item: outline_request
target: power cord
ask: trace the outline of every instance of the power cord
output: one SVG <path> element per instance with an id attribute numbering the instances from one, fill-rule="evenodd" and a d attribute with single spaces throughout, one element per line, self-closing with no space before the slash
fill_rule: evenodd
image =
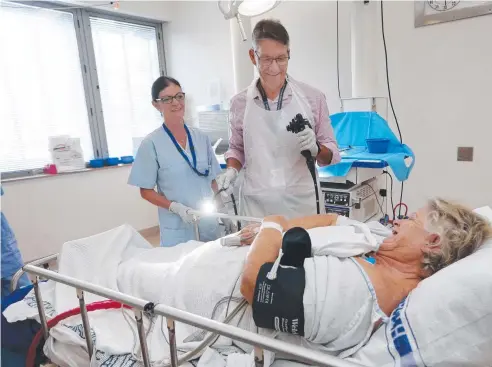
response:
<path id="1" fill-rule="evenodd" d="M 340 102 L 340 106 L 342 107 L 342 103 L 340 87 L 340 76 L 339 61 L 340 57 L 339 50 L 339 1 L 337 0 L 336 3 L 336 44 L 337 70 L 337 82 L 338 94 Z"/>
<path id="2" fill-rule="evenodd" d="M 392 99 L 389 77 L 388 57 L 384 26 L 384 0 L 381 0 L 380 10 L 381 12 L 381 27 L 383 43 L 385 58 L 385 64 L 386 78 L 388 93 L 389 100 L 392 111 L 398 131 L 401 145 L 403 144 L 403 140 L 401 131 L 397 116 L 394 107 Z M 402 205 L 403 195 L 404 183 L 403 180 L 401 186 L 400 199 L 400 203 Z M 401 216 L 401 206 L 400 204 L 399 211 L 399 216 Z"/>
<path id="3" fill-rule="evenodd" d="M 383 173 L 384 174 L 388 175 L 390 179 L 390 192 L 391 208 L 394 208 L 393 195 L 393 178 L 391 174 L 387 171 L 384 170 Z M 393 212 L 393 220 L 395 220 L 395 216 Z"/>
<path id="4" fill-rule="evenodd" d="M 376 192 L 372 186 L 366 183 L 365 186 L 368 186 L 373 192 L 377 202 L 382 214 L 385 214 L 381 203 L 380 202 L 378 198 L 378 196 Z"/>
<path id="5" fill-rule="evenodd" d="M 379 201 L 377 193 L 372 186 L 366 183 L 362 185 L 364 186 L 368 186 L 372 191 L 374 193 L 362 199 L 359 199 L 359 201 L 352 204 L 347 207 L 350 208 L 360 209 L 360 207 L 361 203 L 370 198 L 374 195 L 380 210 L 383 215 L 385 215 L 386 214 L 383 208 L 383 204 Z M 370 219 L 374 217 L 376 215 L 380 213 L 378 211 L 377 213 L 370 218 Z"/>
<path id="6" fill-rule="evenodd" d="M 386 41 L 385 37 L 384 22 L 384 8 L 383 4 L 383 0 L 381 2 L 380 10 L 381 8 L 381 26 L 383 42 L 385 57 L 385 62 L 386 78 L 388 93 L 389 100 L 393 115 L 394 116 L 398 131 L 400 140 L 400 143 L 403 144 L 402 134 L 400 128 L 397 116 L 396 115 L 392 100 L 391 89 L 390 87 L 389 76 L 388 59 Z"/>

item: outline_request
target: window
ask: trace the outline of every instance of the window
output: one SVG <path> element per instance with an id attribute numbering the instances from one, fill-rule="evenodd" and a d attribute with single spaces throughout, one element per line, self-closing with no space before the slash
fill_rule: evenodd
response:
<path id="1" fill-rule="evenodd" d="M 14 174 L 26 174 L 29 170 L 38 169 L 51 161 L 48 149 L 48 137 L 56 135 L 68 135 L 80 139 L 86 160 L 111 156 L 117 157 L 134 154 L 134 144 L 161 124 L 160 117 L 151 105 L 150 91 L 152 82 L 160 75 L 164 74 L 163 62 L 164 58 L 160 24 L 134 18 L 125 18 L 93 10 L 65 8 L 48 3 L 30 3 L 0 2 L 0 43 L 2 47 L 0 61 L 0 171 L 4 177 Z"/>
<path id="2" fill-rule="evenodd" d="M 91 17 L 90 21 L 94 46 L 96 63 L 101 87 L 101 95 L 105 128 L 108 146 L 109 156 L 131 155 L 133 151 L 133 138 L 143 137 L 163 123 L 152 106 L 150 92 L 152 83 L 159 74 L 158 52 L 155 28 L 99 18 Z"/>
<path id="3" fill-rule="evenodd" d="M 48 136 L 67 134 L 80 138 L 86 160 L 92 159 L 93 153 L 82 75 L 72 14 L 57 11 L 39 10 L 27 7 L 22 8 L 5 8 L 0 11 L 0 42 L 1 46 L 0 69 L 0 119 L 1 123 L 0 146 L 0 166 L 2 171 L 13 171 L 42 167 L 51 160 L 48 150 Z"/>

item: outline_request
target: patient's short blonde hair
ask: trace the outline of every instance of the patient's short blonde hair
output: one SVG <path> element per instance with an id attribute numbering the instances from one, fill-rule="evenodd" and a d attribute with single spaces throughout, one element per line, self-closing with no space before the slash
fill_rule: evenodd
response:
<path id="1" fill-rule="evenodd" d="M 436 252 L 424 253 L 424 268 L 433 274 L 447 266 L 473 253 L 488 239 L 492 237 L 492 228 L 488 221 L 471 210 L 461 205 L 449 202 L 439 198 L 429 200 L 427 207 L 429 211 L 425 227 L 428 232 L 439 235 L 439 240 L 440 250 Z"/>

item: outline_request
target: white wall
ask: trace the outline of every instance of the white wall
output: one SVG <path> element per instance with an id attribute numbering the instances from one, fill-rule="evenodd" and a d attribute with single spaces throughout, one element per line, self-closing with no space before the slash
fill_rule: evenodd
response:
<path id="1" fill-rule="evenodd" d="M 416 165 L 404 191 L 404 200 L 414 209 L 422 205 L 427 198 L 438 195 L 461 201 L 473 206 L 492 205 L 492 156 L 490 152 L 490 138 L 492 134 L 492 120 L 490 116 L 490 107 L 492 100 L 492 47 L 490 37 L 492 33 L 492 15 L 485 16 L 419 28 L 414 27 L 414 2 L 390 2 L 384 1 L 386 38 L 388 51 L 390 81 L 394 105 L 402 130 L 404 142 L 412 148 L 416 155 Z M 364 48 L 368 51 L 360 58 L 376 57 L 375 63 L 366 62 L 365 74 L 376 74 L 376 82 L 373 86 L 373 93 L 377 95 L 387 95 L 380 22 L 380 4 L 375 2 L 365 5 L 359 2 L 355 24 L 371 23 L 376 36 L 367 38 L 376 40 Z M 474 146 L 474 162 L 456 162 L 457 146 Z"/>
<path id="2" fill-rule="evenodd" d="M 234 86 L 230 30 L 229 25 L 220 12 L 215 1 L 172 1 L 173 17 L 172 21 L 164 26 L 164 40 L 165 44 L 167 72 L 178 80 L 187 94 L 187 113 L 196 123 L 196 115 L 194 111 L 197 106 L 206 105 L 214 103 L 228 102 L 234 93 Z M 213 90 L 217 84 L 220 88 L 220 95 L 218 99 L 211 98 L 216 94 Z"/>
<path id="3" fill-rule="evenodd" d="M 5 193 L 2 197 L 1 208 L 13 229 L 18 241 L 20 249 L 25 261 L 58 252 L 64 242 L 96 234 L 127 223 L 139 230 L 157 225 L 157 209 L 140 198 L 138 189 L 126 184 L 130 169 L 129 167 L 118 167 L 58 176 L 2 183 Z"/>
<path id="4" fill-rule="evenodd" d="M 326 94 L 330 113 L 338 112 L 340 108 L 337 86 L 337 46 L 336 9 L 337 3 L 333 1 L 285 1 L 272 11 L 262 16 L 252 19 L 253 26 L 260 20 L 264 18 L 271 18 L 280 20 L 287 30 L 291 39 L 291 58 L 288 71 L 292 77 L 316 87 Z M 339 7 L 340 88 L 342 97 L 350 97 L 352 93 L 351 76 L 351 64 L 350 21 L 351 3 L 341 1 Z"/>

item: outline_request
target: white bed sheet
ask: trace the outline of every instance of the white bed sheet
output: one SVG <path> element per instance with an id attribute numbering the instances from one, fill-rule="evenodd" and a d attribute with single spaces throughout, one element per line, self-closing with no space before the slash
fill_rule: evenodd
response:
<path id="1" fill-rule="evenodd" d="M 219 300 L 230 295 L 240 297 L 238 281 L 248 247 L 235 248 L 221 247 L 219 241 L 204 244 L 194 241 L 171 248 L 153 248 L 131 227 L 126 225 L 92 237 L 66 243 L 63 247 L 59 263 L 60 273 L 149 300 L 155 303 L 162 303 L 206 317 L 211 317 L 212 310 Z M 310 231 L 314 253 L 331 253 L 342 257 L 375 250 L 383 237 L 376 236 L 377 240 L 368 241 L 364 232 L 350 227 L 327 227 Z M 91 324 L 96 336 L 95 344 L 98 351 L 122 356 L 134 349 L 136 341 L 134 322 L 131 328 L 120 311 L 105 311 L 112 314 L 113 323 L 122 327 L 112 328 L 103 320 L 91 314 Z M 46 345 L 45 353 L 59 357 L 64 344 L 73 344 L 77 340 L 81 350 L 85 349 L 85 339 L 80 335 L 81 321 L 78 316 L 66 320 L 52 330 L 52 342 Z M 58 314 L 79 305 L 73 288 L 57 283 L 52 307 Z M 167 358 L 167 348 L 163 348 L 166 333 L 155 332 L 149 339 L 151 358 L 156 361 Z M 184 339 L 198 329 L 177 323 L 178 347 L 184 350 L 193 349 L 199 342 L 184 343 Z M 239 316 L 232 322 L 247 330 L 256 331 L 249 307 L 246 314 Z M 231 339 L 221 337 L 215 346 L 230 347 Z M 86 294 L 87 303 L 102 300 L 99 296 Z M 219 312 L 219 319 L 223 319 L 226 305 Z M 248 345 L 239 344 L 248 353 L 252 350 Z M 31 317 L 36 314 L 36 309 L 31 307 Z M 347 233 L 352 240 L 346 242 Z M 235 307 L 234 301 L 230 307 Z"/>

